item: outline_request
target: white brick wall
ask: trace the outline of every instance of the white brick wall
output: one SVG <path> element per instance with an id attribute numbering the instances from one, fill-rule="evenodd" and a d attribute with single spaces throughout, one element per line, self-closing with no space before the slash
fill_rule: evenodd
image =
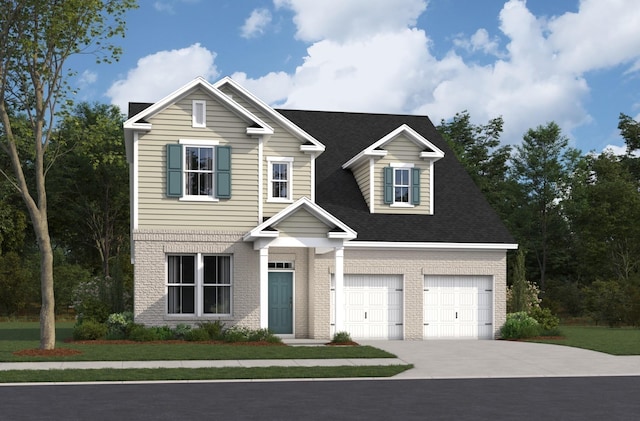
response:
<path id="1" fill-rule="evenodd" d="M 221 320 L 228 326 L 239 324 L 252 328 L 260 327 L 259 313 L 259 253 L 253 249 L 253 245 L 242 241 L 242 233 L 224 232 L 213 233 L 204 231 L 188 232 L 140 231 L 134 233 L 136 261 L 135 265 L 134 310 L 136 322 L 151 325 L 167 325 L 174 326 L 179 323 L 194 323 L 204 320 L 189 316 L 168 315 L 166 311 L 166 253 L 217 253 L 233 255 L 233 281 L 232 317 L 220 318 L 213 315 L 206 320 Z M 345 249 L 345 274 L 404 274 L 404 338 L 411 340 L 423 339 L 423 291 L 425 275 L 488 275 L 494 278 L 494 328 L 497 335 L 506 318 L 506 253 L 502 251 L 448 251 L 390 250 L 382 251 Z M 315 254 L 314 249 L 296 248 L 269 248 L 269 261 L 291 261 L 295 263 L 294 306 L 294 330 L 297 338 L 330 339 L 330 288 L 331 276 L 335 269 L 335 253 Z"/>

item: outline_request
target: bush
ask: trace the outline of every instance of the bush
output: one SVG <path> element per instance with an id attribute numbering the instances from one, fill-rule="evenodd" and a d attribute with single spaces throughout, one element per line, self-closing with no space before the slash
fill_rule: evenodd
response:
<path id="1" fill-rule="evenodd" d="M 191 329 L 185 333 L 184 338 L 187 341 L 192 341 L 196 342 L 207 341 L 211 340 L 209 332 L 205 329 L 201 327 L 197 327 L 199 328 Z"/>
<path id="2" fill-rule="evenodd" d="M 352 340 L 349 333 L 345 331 L 340 331 L 342 332 L 336 332 L 333 337 L 331 341 L 331 343 L 350 343 L 353 341 Z"/>
<path id="3" fill-rule="evenodd" d="M 224 333 L 224 325 L 225 324 L 218 320 L 214 322 L 207 322 L 199 323 L 198 326 L 203 329 L 207 331 L 211 340 L 222 340 Z"/>
<path id="4" fill-rule="evenodd" d="M 153 327 L 147 327 L 143 325 L 139 324 L 131 324 L 129 330 L 128 339 L 135 341 L 145 342 L 148 341 L 156 341 L 169 340 L 174 338 L 174 331 L 167 326 Z"/>
<path id="5" fill-rule="evenodd" d="M 107 339 L 124 339 L 128 336 L 129 330 L 133 322 L 133 312 L 124 312 L 122 313 L 114 313 L 109 315 L 106 322 L 107 330 Z"/>
<path id="6" fill-rule="evenodd" d="M 546 308 L 534 307 L 528 312 L 529 316 L 535 319 L 538 323 L 541 329 L 541 334 L 549 336 L 554 336 L 558 335 L 559 318 L 552 313 L 550 309 Z"/>
<path id="7" fill-rule="evenodd" d="M 541 328 L 537 320 L 530 316 L 525 312 L 508 313 L 507 316 L 506 321 L 501 330 L 501 335 L 503 339 L 520 339 L 540 336 Z"/>
<path id="8" fill-rule="evenodd" d="M 282 340 L 267 329 L 257 329 L 253 330 L 242 326 L 234 326 L 224 331 L 223 340 L 227 342 L 252 342 L 265 341 L 271 343 L 280 343 Z"/>
<path id="9" fill-rule="evenodd" d="M 85 321 L 78 323 L 74 326 L 73 333 L 73 340 L 94 340 L 101 339 L 105 337 L 107 333 L 107 326 L 101 323 L 99 323 L 93 320 L 85 320 Z"/>
<path id="10" fill-rule="evenodd" d="M 184 324 L 181 323 L 176 326 L 173 332 L 173 335 L 175 339 L 185 339 L 188 333 L 192 328 L 190 325 Z"/>

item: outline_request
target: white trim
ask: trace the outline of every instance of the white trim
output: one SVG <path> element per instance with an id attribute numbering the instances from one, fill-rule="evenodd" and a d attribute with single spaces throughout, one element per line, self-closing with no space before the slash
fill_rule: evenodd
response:
<path id="1" fill-rule="evenodd" d="M 190 146 L 188 145 L 199 146 L 218 146 L 219 144 L 219 140 L 199 139 L 192 139 L 182 138 L 178 140 L 178 144 Z"/>
<path id="2" fill-rule="evenodd" d="M 429 214 L 432 215 L 434 214 L 434 161 L 429 162 Z"/>
<path id="3" fill-rule="evenodd" d="M 293 167 L 294 157 L 267 157 L 267 162 L 268 166 L 267 171 L 267 202 L 274 203 L 293 203 Z M 285 163 L 287 166 L 287 198 L 279 197 L 273 197 L 273 180 L 271 179 L 272 175 L 272 166 L 275 162 L 280 164 Z"/>
<path id="4" fill-rule="evenodd" d="M 390 163 L 390 167 L 393 168 L 392 176 L 393 196 L 393 201 L 390 205 L 390 207 L 407 208 L 411 208 L 415 207 L 412 202 L 412 188 L 413 184 L 412 173 L 411 169 L 414 168 L 414 164 L 410 163 Z M 407 185 L 401 185 L 397 184 L 396 179 L 396 170 L 407 170 Z M 395 194 L 396 188 L 407 188 L 407 202 L 396 202 L 396 196 Z"/>
<path id="5" fill-rule="evenodd" d="M 399 163 L 393 162 L 389 164 L 390 167 L 395 168 L 414 168 L 415 165 L 412 163 Z"/>
<path id="6" fill-rule="evenodd" d="M 263 216 L 264 184 L 264 165 L 263 161 L 264 137 L 262 136 L 258 138 L 258 224 L 263 222 Z"/>
<path id="7" fill-rule="evenodd" d="M 369 198 L 370 198 L 369 202 L 370 212 L 371 214 L 375 213 L 375 198 L 376 200 L 375 191 L 376 191 L 375 184 L 375 161 L 372 156 L 369 160 Z"/>
<path id="8" fill-rule="evenodd" d="M 192 100 L 192 128 L 206 128 L 207 124 L 206 100 Z M 199 115 L 195 112 L 198 110 L 198 106 L 202 106 L 202 115 Z M 202 122 L 198 122 L 198 118 L 202 118 Z"/>
<path id="9" fill-rule="evenodd" d="M 178 201 L 191 202 L 219 202 L 219 199 L 210 195 L 183 195 L 182 197 L 178 198 Z"/>
<path id="10" fill-rule="evenodd" d="M 133 157 L 132 170 L 133 168 L 132 181 L 133 184 L 132 189 L 132 206 L 133 210 L 132 215 L 132 229 L 137 230 L 139 226 L 139 132 L 134 132 L 133 137 Z"/>
<path id="11" fill-rule="evenodd" d="M 315 203 L 315 194 L 316 190 L 315 183 L 315 171 L 316 163 L 315 161 L 316 157 L 316 153 L 312 153 L 310 157 L 310 167 L 311 175 L 310 173 L 311 183 L 311 193 L 310 197 L 311 201 Z"/>
<path id="12" fill-rule="evenodd" d="M 265 329 L 268 328 L 268 271 L 269 249 L 268 246 L 259 249 L 259 285 L 260 295 L 259 299 L 260 305 L 260 327 Z"/>
<path id="13" fill-rule="evenodd" d="M 362 241 L 351 241 L 344 244 L 345 248 L 354 249 L 379 249 L 383 250 L 412 249 L 452 250 L 513 250 L 518 249 L 518 244 L 500 243 L 462 243 L 440 242 L 384 242 Z"/>
<path id="14" fill-rule="evenodd" d="M 359 163 L 362 158 L 366 156 L 385 156 L 388 151 L 379 149 L 387 143 L 393 140 L 402 134 L 406 135 L 413 142 L 420 146 L 431 150 L 433 152 L 421 152 L 418 156 L 419 158 L 428 159 L 432 159 L 434 162 L 444 157 L 444 152 L 438 148 L 432 143 L 406 124 L 403 124 L 359 153 L 341 166 L 344 170 L 352 167 Z"/>

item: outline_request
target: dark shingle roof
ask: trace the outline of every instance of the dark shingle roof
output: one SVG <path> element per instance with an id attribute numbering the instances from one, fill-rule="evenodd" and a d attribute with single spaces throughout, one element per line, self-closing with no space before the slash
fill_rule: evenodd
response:
<path id="1" fill-rule="evenodd" d="M 357 241 L 487 243 L 514 244 L 515 241 L 490 205 L 456 158 L 453 152 L 438 133 L 430 120 L 424 116 L 288 110 L 277 110 L 283 115 L 326 146 L 326 150 L 316 160 L 316 202 L 322 207 L 356 231 L 358 235 Z M 434 215 L 423 215 L 371 214 L 354 177 L 350 170 L 344 170 L 340 167 L 364 149 L 402 125 L 406 124 L 443 151 L 446 156 L 434 164 Z"/>
<path id="2" fill-rule="evenodd" d="M 155 105 L 152 103 L 130 102 L 128 104 L 128 117 L 126 118 L 130 118 L 145 110 L 145 109 L 151 107 L 149 106 Z"/>

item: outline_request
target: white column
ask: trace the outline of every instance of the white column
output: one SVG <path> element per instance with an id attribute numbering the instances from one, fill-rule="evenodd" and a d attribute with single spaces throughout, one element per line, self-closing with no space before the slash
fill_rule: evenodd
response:
<path id="1" fill-rule="evenodd" d="M 259 249 L 260 256 L 259 265 L 260 300 L 260 328 L 268 328 L 268 269 L 269 251 L 268 247 L 263 247 Z"/>
<path id="2" fill-rule="evenodd" d="M 344 330 L 344 292 L 343 288 L 344 280 L 344 246 L 335 247 L 335 272 L 334 276 L 335 280 L 335 332 L 339 332 Z"/>

